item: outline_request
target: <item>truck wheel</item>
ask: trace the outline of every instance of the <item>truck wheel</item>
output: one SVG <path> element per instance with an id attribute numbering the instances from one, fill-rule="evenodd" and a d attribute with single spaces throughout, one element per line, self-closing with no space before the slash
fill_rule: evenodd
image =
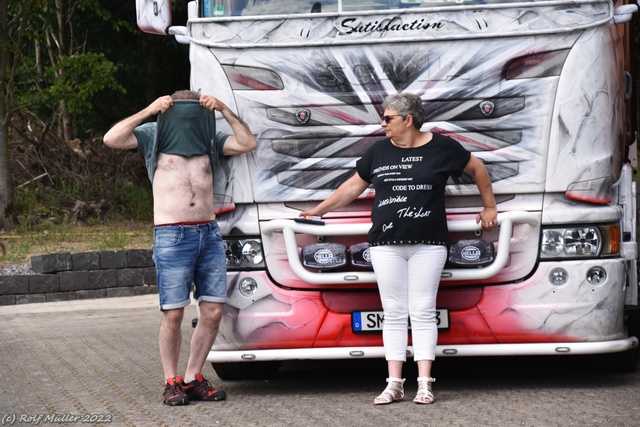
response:
<path id="1" fill-rule="evenodd" d="M 212 363 L 213 368 L 220 379 L 225 380 L 261 379 L 272 377 L 279 369 L 282 363 L 281 361 L 271 361 L 267 362 L 238 362 L 216 363 Z"/>
<path id="2" fill-rule="evenodd" d="M 618 371 L 627 372 L 631 372 L 636 370 L 640 361 L 640 346 L 628 350 L 614 355 L 614 365 Z M 634 336 L 640 339 L 640 313 L 636 312 L 629 315 L 626 320 L 628 335 L 630 336 Z"/>

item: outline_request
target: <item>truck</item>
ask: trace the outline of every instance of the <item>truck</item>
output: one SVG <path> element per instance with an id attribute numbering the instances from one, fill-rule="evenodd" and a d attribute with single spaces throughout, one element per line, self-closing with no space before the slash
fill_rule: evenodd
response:
<path id="1" fill-rule="evenodd" d="M 638 5 L 628 0 L 319 0 L 190 0 L 186 25 L 172 25 L 171 0 L 137 0 L 137 23 L 142 32 L 172 36 L 189 46 L 190 89 L 218 97 L 247 122 L 259 141 L 255 152 L 224 159 L 215 171 L 216 216 L 226 242 L 228 299 L 216 339 L 207 359 L 221 379 L 256 378 L 276 373 L 283 361 L 383 358 L 382 311 L 367 242 L 374 191 L 371 187 L 349 206 L 326 214 L 318 224 L 295 221 L 301 213 L 326 198 L 353 173 L 356 161 L 373 142 L 384 138 L 381 103 L 388 94 L 411 91 L 421 97 L 428 118 L 423 129 L 452 137 L 485 163 L 489 172 L 498 208 L 499 228 L 484 232 L 473 218 L 483 208 L 476 186 L 468 175 L 448 181 L 446 209 L 451 245 L 438 292 L 438 357 L 600 355 L 626 370 L 636 369 L 639 357 L 637 146 L 638 109 L 635 28 Z M 414 355 L 410 341 L 406 355 Z"/>

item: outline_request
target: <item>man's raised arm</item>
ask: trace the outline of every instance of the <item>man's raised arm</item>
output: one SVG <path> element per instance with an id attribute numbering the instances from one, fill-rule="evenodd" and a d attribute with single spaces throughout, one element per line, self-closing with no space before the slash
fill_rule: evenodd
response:
<path id="1" fill-rule="evenodd" d="M 229 136 L 224 145 L 223 152 L 224 156 L 246 153 L 254 150 L 257 146 L 257 141 L 255 137 L 251 132 L 247 124 L 228 108 L 228 106 L 213 96 L 207 95 L 203 95 L 200 99 L 200 104 L 205 108 L 211 111 L 219 111 L 232 128 L 233 135 Z"/>
<path id="2" fill-rule="evenodd" d="M 154 101 L 147 107 L 135 114 L 117 123 L 104 135 L 103 140 L 106 145 L 111 148 L 124 149 L 132 149 L 138 146 L 137 140 L 133 132 L 135 128 L 145 122 L 149 117 L 166 112 L 173 104 L 172 97 L 167 95 L 159 98 Z"/>

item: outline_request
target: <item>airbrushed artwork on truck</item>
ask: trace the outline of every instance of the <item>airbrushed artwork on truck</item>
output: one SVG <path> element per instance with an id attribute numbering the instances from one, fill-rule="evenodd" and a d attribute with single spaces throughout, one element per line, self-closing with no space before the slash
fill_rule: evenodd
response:
<path id="1" fill-rule="evenodd" d="M 341 32 L 345 18 L 330 18 L 192 23 L 192 62 L 195 87 L 207 90 L 228 92 L 260 141 L 259 150 L 252 155 L 251 196 L 242 197 L 259 202 L 323 199 L 350 175 L 356 160 L 372 142 L 384 136 L 380 124 L 382 99 L 390 93 L 409 91 L 422 95 L 429 118 L 426 128 L 453 136 L 488 165 L 496 192 L 511 192 L 514 185 L 523 193 L 572 190 L 576 198 L 605 203 L 611 198 L 610 187 L 618 177 L 622 156 L 618 145 L 601 143 L 617 139 L 615 122 L 623 117 L 618 108 L 624 97 L 618 90 L 625 84 L 612 72 L 617 60 L 608 42 L 608 29 L 599 26 L 608 15 L 608 9 L 598 3 L 582 5 L 581 13 L 563 13 L 562 8 L 548 6 L 529 9 L 522 20 L 515 8 L 498 11 L 413 14 L 368 17 L 370 22 L 400 22 L 410 27 L 425 20 L 442 23 L 441 28 L 427 33 L 437 39 L 428 41 L 416 36 L 415 31 L 366 31 L 365 18 L 356 20 L 363 31 Z M 474 187 L 463 180 L 449 187 L 450 194 L 467 194 Z M 571 55 L 571 50 L 599 52 L 600 61 L 581 55 Z M 300 24 L 313 29 L 308 36 L 297 36 Z M 548 28 L 563 28 L 562 32 L 549 34 Z M 295 47 L 295 40 L 304 40 L 305 46 Z M 589 68 L 589 76 L 580 71 Z"/>

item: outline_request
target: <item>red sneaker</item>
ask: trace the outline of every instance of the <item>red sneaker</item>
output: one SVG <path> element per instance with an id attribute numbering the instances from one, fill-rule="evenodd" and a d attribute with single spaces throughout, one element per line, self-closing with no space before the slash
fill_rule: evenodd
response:
<path id="1" fill-rule="evenodd" d="M 186 393 L 190 400 L 211 401 L 220 401 L 225 400 L 227 396 L 226 392 L 222 390 L 214 389 L 208 380 L 204 379 L 201 374 L 196 374 L 195 380 L 189 383 L 185 383 L 183 386 L 184 392 Z"/>
<path id="2" fill-rule="evenodd" d="M 185 392 L 183 388 L 183 377 L 176 377 L 174 378 L 168 378 L 163 390 L 163 403 L 171 406 L 184 405 L 189 405 L 189 397 Z"/>

